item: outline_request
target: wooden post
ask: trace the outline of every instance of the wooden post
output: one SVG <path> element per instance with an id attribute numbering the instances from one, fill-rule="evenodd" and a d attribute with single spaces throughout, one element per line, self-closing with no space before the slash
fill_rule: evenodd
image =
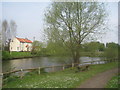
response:
<path id="1" fill-rule="evenodd" d="M 40 70 L 41 68 L 39 66 L 38 70 L 38 74 L 40 74 Z"/>
<path id="2" fill-rule="evenodd" d="M 74 63 L 72 63 L 72 69 L 74 67 Z"/>
<path id="3" fill-rule="evenodd" d="M 21 69 L 20 79 L 21 78 L 22 80 L 23 74 L 23 69 Z"/>
<path id="4" fill-rule="evenodd" d="M 65 68 L 63 64 L 63 66 L 63 71 Z"/>

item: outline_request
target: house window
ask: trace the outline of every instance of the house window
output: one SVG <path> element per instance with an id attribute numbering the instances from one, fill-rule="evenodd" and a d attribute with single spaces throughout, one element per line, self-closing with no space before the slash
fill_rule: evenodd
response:
<path id="1" fill-rule="evenodd" d="M 19 50 L 19 47 L 17 47 L 17 50 Z"/>
<path id="2" fill-rule="evenodd" d="M 12 51 L 12 46 L 11 49 Z"/>

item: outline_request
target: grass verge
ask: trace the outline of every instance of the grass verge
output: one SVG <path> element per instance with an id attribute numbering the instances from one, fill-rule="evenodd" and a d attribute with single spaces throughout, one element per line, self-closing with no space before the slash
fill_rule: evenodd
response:
<path id="1" fill-rule="evenodd" d="M 39 75 L 35 74 L 29 75 L 24 76 L 23 79 L 17 78 L 16 79 L 16 80 L 9 82 L 2 87 L 5 88 L 74 88 L 78 87 L 81 83 L 93 76 L 101 72 L 103 72 L 110 69 L 117 67 L 118 64 L 115 62 L 112 63 L 97 65 L 90 66 L 90 70 L 88 71 L 80 72 L 76 73 L 74 72 L 78 69 L 74 68 L 75 69 L 68 68 L 70 69 L 65 69 L 64 71 L 60 71 L 51 73 L 46 73 Z"/>
<path id="2" fill-rule="evenodd" d="M 118 86 L 120 86 L 118 82 L 120 79 L 120 74 L 113 76 L 111 80 L 107 83 L 106 88 L 118 88 Z"/>

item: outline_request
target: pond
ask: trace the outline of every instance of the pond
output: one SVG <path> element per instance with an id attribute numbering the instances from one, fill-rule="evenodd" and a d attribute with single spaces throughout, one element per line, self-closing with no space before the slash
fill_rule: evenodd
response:
<path id="1" fill-rule="evenodd" d="M 71 64 L 73 61 L 74 60 L 70 57 L 36 57 L 32 58 L 28 58 L 22 59 L 17 59 L 5 61 L 2 62 L 2 69 L 3 73 L 9 71 L 17 70 L 21 69 L 25 69 L 36 68 L 41 67 L 54 66 L 52 65 L 58 66 L 56 65 Z M 103 58 L 97 57 L 82 57 L 80 58 L 81 62 L 95 61 L 99 61 Z M 49 68 L 44 71 L 48 72 L 50 71 L 50 68 Z M 55 70 L 61 69 L 59 68 Z"/>

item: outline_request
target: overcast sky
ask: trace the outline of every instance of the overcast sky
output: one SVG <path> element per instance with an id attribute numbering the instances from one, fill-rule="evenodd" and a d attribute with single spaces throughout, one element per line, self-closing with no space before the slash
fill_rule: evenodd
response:
<path id="1" fill-rule="evenodd" d="M 6 20 L 5 19 L 8 21 L 13 20 L 16 22 L 17 26 L 17 36 L 23 38 L 28 38 L 32 40 L 33 40 L 33 36 L 34 37 L 37 39 L 35 40 L 44 41 L 43 32 L 44 17 L 44 13 L 49 5 L 52 3 L 50 2 L 4 2 L 1 4 L 0 2 L 0 7 L 2 4 L 2 16 L 0 15 L 2 18 L 2 20 Z M 113 42 L 118 43 L 118 3 L 116 2 L 108 2 L 106 8 L 108 12 L 109 16 L 108 15 L 109 22 L 108 27 L 111 29 L 104 35 L 103 35 L 102 39 L 100 39 L 98 40 L 104 43 L 109 42 Z"/>

